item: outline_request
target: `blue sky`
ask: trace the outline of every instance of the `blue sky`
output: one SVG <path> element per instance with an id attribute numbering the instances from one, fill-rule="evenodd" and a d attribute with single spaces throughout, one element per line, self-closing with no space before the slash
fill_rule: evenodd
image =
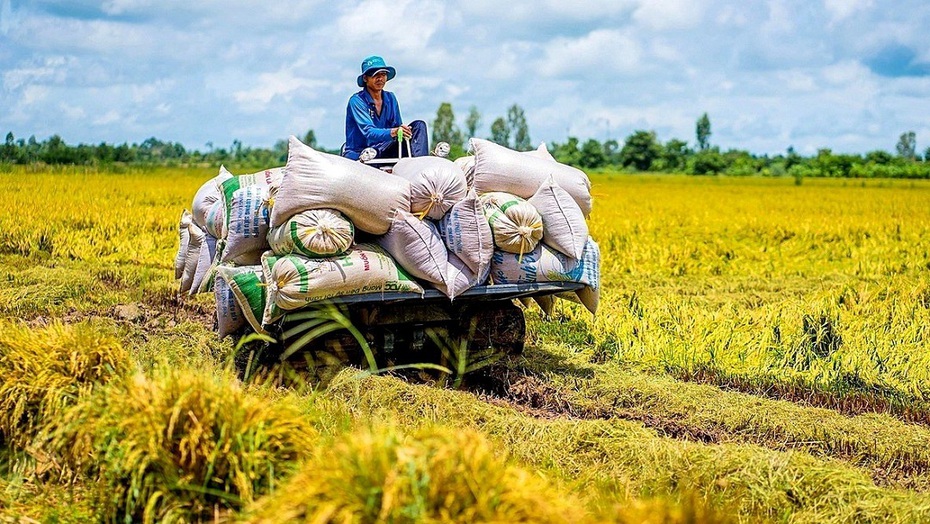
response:
<path id="1" fill-rule="evenodd" d="M 399 73 L 386 87 L 398 95 L 405 120 L 432 120 L 440 103 L 451 102 L 460 125 L 473 104 L 484 117 L 477 135 L 488 137 L 491 122 L 515 102 L 524 108 L 533 142 L 564 142 L 567 136 L 621 139 L 640 129 L 655 130 L 661 142 L 676 137 L 694 143 L 695 122 L 705 111 L 711 116 L 713 145 L 775 155 L 790 146 L 807 155 L 824 146 L 839 152 L 894 151 L 899 135 L 914 130 L 921 153 L 930 145 L 930 3 L 917 0 L 746 0 L 571 0 L 475 0 L 459 2 L 401 0 L 258 2 L 238 0 L 0 0 L 0 135 L 12 131 L 17 138 L 62 136 L 67 143 L 140 142 L 150 137 L 180 142 L 189 148 L 227 147 L 236 139 L 249 146 L 268 147 L 291 134 L 301 136 L 312 127 L 322 145 L 333 148 L 343 143 L 345 103 L 353 91 L 362 58 L 380 53 Z"/>

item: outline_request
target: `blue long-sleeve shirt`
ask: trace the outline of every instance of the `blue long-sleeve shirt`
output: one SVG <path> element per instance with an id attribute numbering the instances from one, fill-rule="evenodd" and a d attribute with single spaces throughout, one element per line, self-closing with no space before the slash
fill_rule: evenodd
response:
<path id="1" fill-rule="evenodd" d="M 346 114 L 346 137 L 345 156 L 357 160 L 362 150 L 375 144 L 392 140 L 391 135 L 391 129 L 402 124 L 402 120 L 398 103 L 392 92 L 382 91 L 382 105 L 380 115 L 376 113 L 374 101 L 368 91 L 363 89 L 351 96 L 348 102 Z"/>

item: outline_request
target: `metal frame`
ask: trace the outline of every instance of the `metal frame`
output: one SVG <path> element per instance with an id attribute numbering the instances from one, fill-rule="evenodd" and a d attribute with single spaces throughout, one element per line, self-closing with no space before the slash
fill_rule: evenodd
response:
<path id="1" fill-rule="evenodd" d="M 585 286 L 581 283 L 571 282 L 546 282 L 544 283 L 503 284 L 480 286 L 472 288 L 458 296 L 451 302 L 458 302 L 478 300 L 507 300 L 575 291 Z M 406 301 L 417 302 L 421 304 L 431 302 L 450 302 L 449 298 L 438 290 L 428 288 L 423 294 L 394 292 L 386 293 L 374 293 L 337 297 L 329 299 L 329 303 L 342 304 L 352 304 L 378 302 L 391 302 Z"/>

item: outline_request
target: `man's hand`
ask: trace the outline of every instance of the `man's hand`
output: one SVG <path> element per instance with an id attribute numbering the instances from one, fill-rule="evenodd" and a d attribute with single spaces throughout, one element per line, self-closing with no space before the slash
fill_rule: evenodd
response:
<path id="1" fill-rule="evenodd" d="M 405 125 L 400 125 L 402 126 L 396 127 L 391 129 L 391 137 L 396 140 L 399 132 L 403 132 L 403 139 L 407 140 L 411 139 L 412 135 L 412 130 L 409 126 Z"/>

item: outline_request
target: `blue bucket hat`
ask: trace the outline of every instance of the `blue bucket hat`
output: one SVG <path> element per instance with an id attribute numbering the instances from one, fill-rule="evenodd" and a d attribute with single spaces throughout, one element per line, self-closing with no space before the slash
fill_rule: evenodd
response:
<path id="1" fill-rule="evenodd" d="M 390 80 L 394 78 L 396 74 L 396 70 L 392 67 L 386 65 L 382 57 L 375 55 L 366 58 L 362 61 L 361 66 L 362 74 L 357 77 L 357 83 L 359 87 L 364 87 L 363 77 L 370 72 L 382 69 L 387 70 L 387 79 Z"/>

